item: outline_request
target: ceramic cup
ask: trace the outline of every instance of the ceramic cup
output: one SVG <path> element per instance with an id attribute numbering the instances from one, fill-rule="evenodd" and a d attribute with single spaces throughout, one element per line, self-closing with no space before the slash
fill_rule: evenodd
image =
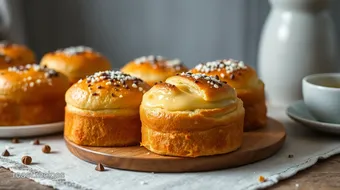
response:
<path id="1" fill-rule="evenodd" d="M 326 73 L 322 74 L 315 74 L 304 77 L 302 81 L 303 94 L 303 98 L 306 105 L 310 113 L 318 120 L 323 122 L 340 124 L 340 73 Z"/>

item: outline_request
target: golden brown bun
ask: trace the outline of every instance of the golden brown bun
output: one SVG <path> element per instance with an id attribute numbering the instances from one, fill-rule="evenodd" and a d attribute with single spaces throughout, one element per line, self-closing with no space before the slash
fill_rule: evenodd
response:
<path id="1" fill-rule="evenodd" d="M 35 63 L 35 56 L 32 50 L 31 50 L 27 47 L 23 45 L 15 44 L 6 42 L 2 42 L 1 44 L 0 42 L 0 69 L 6 69 L 9 67 L 17 66 L 22 65 L 31 64 Z"/>
<path id="2" fill-rule="evenodd" d="M 80 79 L 99 71 L 103 71 L 112 69 L 110 63 L 107 58 L 92 49 L 88 47 L 80 46 L 75 47 L 71 47 L 59 50 L 49 53 L 45 54 L 42 59 L 40 64 L 56 70 L 66 75 L 69 79 L 72 84 L 76 82 Z"/>
<path id="3" fill-rule="evenodd" d="M 124 66 L 121 70 L 122 72 L 127 73 L 133 76 L 140 78 L 151 86 L 152 86 L 156 83 L 162 81 L 164 82 L 168 77 L 176 75 L 178 73 L 184 72 L 188 70 L 181 61 L 177 59 L 169 60 L 163 57 L 150 55 L 151 56 L 144 56 L 136 59 L 130 62 Z"/>
<path id="4" fill-rule="evenodd" d="M 54 122 L 63 121 L 64 117 L 64 108 L 65 106 L 64 95 L 69 85 L 67 77 L 53 70 L 34 64 L 30 64 L 23 66 L 11 67 L 6 70 L 0 70 L 0 126 L 26 125 L 50 123 Z"/>
<path id="5" fill-rule="evenodd" d="M 267 110 L 265 102 L 264 84 L 258 77 L 255 70 L 249 66 L 245 66 L 243 62 L 238 61 L 229 59 L 230 60 L 219 60 L 212 62 L 202 63 L 196 66 L 191 72 L 196 73 L 204 73 L 211 76 L 218 76 L 220 80 L 227 82 L 228 84 L 236 89 L 237 95 L 243 102 L 245 110 L 245 116 L 244 127 L 245 131 L 261 128 L 266 126 L 267 118 Z"/>
<path id="6" fill-rule="evenodd" d="M 199 74 L 183 73 L 180 75 L 171 77 L 167 79 L 165 83 L 161 83 L 154 86 L 146 93 L 144 94 L 142 103 L 140 107 L 140 113 L 142 124 L 142 140 L 141 145 L 158 154 L 185 157 L 192 157 L 205 156 L 228 153 L 237 149 L 241 146 L 243 135 L 244 107 L 241 100 L 237 98 L 234 89 L 213 77 L 209 77 Z"/>
<path id="7" fill-rule="evenodd" d="M 150 87 L 140 79 L 117 71 L 106 71 L 99 72 L 80 80 L 69 88 L 65 95 L 66 103 L 65 126 L 64 135 L 73 142 L 80 145 L 97 146 L 121 146 L 134 145 L 140 143 L 141 133 L 141 125 L 139 115 L 139 108 L 143 95 Z"/>

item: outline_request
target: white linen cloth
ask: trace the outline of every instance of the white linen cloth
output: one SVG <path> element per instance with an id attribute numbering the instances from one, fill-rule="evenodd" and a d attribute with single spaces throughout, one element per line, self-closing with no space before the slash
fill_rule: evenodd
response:
<path id="1" fill-rule="evenodd" d="M 21 139 L 21 143 L 17 144 L 11 144 L 10 139 L 0 140 L 0 149 L 10 148 L 9 151 L 14 156 L 6 157 L 0 157 L 0 166 L 9 168 L 18 175 L 26 172 L 30 178 L 42 184 L 49 185 L 59 189 L 153 189 L 157 190 L 166 189 L 186 190 L 195 189 L 258 189 L 270 186 L 281 180 L 292 176 L 299 171 L 311 166 L 316 163 L 318 159 L 322 159 L 340 153 L 340 141 L 338 137 L 319 133 L 310 130 L 294 122 L 287 117 L 283 108 L 269 108 L 269 116 L 281 121 L 285 126 L 287 130 L 287 136 L 285 144 L 279 152 L 272 157 L 256 163 L 235 168 L 208 172 L 159 174 L 155 173 L 127 171 L 107 168 L 104 172 L 95 171 L 96 166 L 81 160 L 71 154 L 66 147 L 63 140 L 62 135 L 49 136 L 40 138 L 41 144 L 49 144 L 54 152 L 50 154 L 45 154 L 41 152 L 42 145 L 38 146 L 29 143 L 34 139 Z M 26 166 L 21 164 L 21 157 L 24 155 L 30 155 L 33 159 L 33 165 Z M 267 180 L 262 183 L 258 181 L 260 175 L 264 176 Z M 57 177 L 64 178 L 64 181 L 58 181 Z M 287 157 L 291 154 L 295 156 L 292 159 Z M 56 173 L 54 178 L 50 172 Z"/>

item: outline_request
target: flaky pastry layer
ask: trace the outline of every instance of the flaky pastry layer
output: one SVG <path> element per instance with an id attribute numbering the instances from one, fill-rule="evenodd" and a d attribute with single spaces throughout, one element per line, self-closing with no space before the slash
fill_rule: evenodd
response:
<path id="1" fill-rule="evenodd" d="M 62 95 L 60 98 L 54 99 L 49 99 L 41 100 L 40 102 L 30 103 L 11 101 L 0 97 L 0 126 L 11 126 L 28 125 L 43 124 L 64 121 L 64 111 L 65 103 Z"/>
<path id="2" fill-rule="evenodd" d="M 140 111 L 142 126 L 142 140 L 141 145 L 153 152 L 164 155 L 187 157 L 192 157 L 205 156 L 228 153 L 237 149 L 241 146 L 243 138 L 243 130 L 244 110 L 243 105 L 241 100 L 237 99 L 236 103 L 226 108 L 206 109 L 199 109 L 191 111 L 170 111 L 160 108 L 150 108 L 141 106 Z"/>
<path id="3" fill-rule="evenodd" d="M 62 73 L 67 76 L 72 84 L 77 82 L 78 80 L 94 73 L 100 71 L 110 70 L 112 68 L 108 59 L 102 55 L 96 52 L 89 52 L 87 51 L 82 53 L 69 56 L 61 52 L 53 52 L 45 54 L 41 60 L 41 65 L 46 66 Z"/>
<path id="4" fill-rule="evenodd" d="M 267 118 L 267 108 L 265 103 L 265 99 L 264 84 L 258 77 L 256 71 L 252 67 L 243 65 L 235 68 L 234 66 L 232 70 L 228 69 L 232 67 L 232 66 L 226 64 L 227 60 L 220 60 L 222 61 L 217 61 L 201 64 L 192 69 L 191 72 L 196 73 L 204 73 L 210 76 L 218 76 L 220 80 L 226 82 L 235 89 L 237 93 L 237 97 L 241 99 L 243 102 L 245 110 L 245 116 L 244 127 L 245 131 L 255 130 L 266 126 Z M 231 60 L 232 64 L 240 65 L 241 64 L 234 60 Z"/>
<path id="5" fill-rule="evenodd" d="M 236 89 L 237 95 L 243 102 L 245 110 L 245 114 L 244 129 L 245 131 L 249 131 L 254 130 L 265 127 L 267 122 L 267 108 L 266 104 L 265 99 L 264 85 L 262 81 L 259 80 L 257 86 L 253 86 L 252 88 L 240 89 Z"/>
<path id="6" fill-rule="evenodd" d="M 141 124 L 138 109 L 109 109 L 93 111 L 80 109 L 69 105 L 67 105 L 65 111 L 65 121 L 64 136 L 73 142 L 79 145 L 94 146 L 122 146 L 135 145 L 139 143 L 141 138 Z"/>
<path id="7" fill-rule="evenodd" d="M 147 57 L 143 57 L 146 58 L 142 61 L 135 60 L 131 61 L 121 68 L 121 71 L 132 75 L 133 76 L 140 78 L 151 86 L 161 81 L 163 82 L 168 78 L 177 74 L 178 73 L 185 72 L 188 70 L 178 59 L 178 63 L 176 60 L 170 60 L 163 58 L 157 59 L 158 55 L 157 57 L 151 56 L 153 58 Z"/>

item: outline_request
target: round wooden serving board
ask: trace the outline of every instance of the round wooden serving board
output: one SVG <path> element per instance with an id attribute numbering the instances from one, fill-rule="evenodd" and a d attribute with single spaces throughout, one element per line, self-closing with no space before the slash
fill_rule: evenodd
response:
<path id="1" fill-rule="evenodd" d="M 229 168 L 243 165 L 251 163 L 270 157 L 280 149 L 284 143 L 285 137 L 286 135 L 284 126 L 274 119 L 268 118 L 268 122 L 267 127 L 259 130 L 244 133 L 244 142 L 240 149 L 230 153 L 221 155 L 192 158 L 185 158 L 166 156 L 157 155 L 140 146 L 122 147 L 117 148 L 105 147 L 89 147 L 76 145 L 65 138 L 66 144 L 71 153 L 83 160 L 93 163 L 101 163 L 108 167 L 129 170 L 151 172 L 184 172 L 205 171 Z"/>

